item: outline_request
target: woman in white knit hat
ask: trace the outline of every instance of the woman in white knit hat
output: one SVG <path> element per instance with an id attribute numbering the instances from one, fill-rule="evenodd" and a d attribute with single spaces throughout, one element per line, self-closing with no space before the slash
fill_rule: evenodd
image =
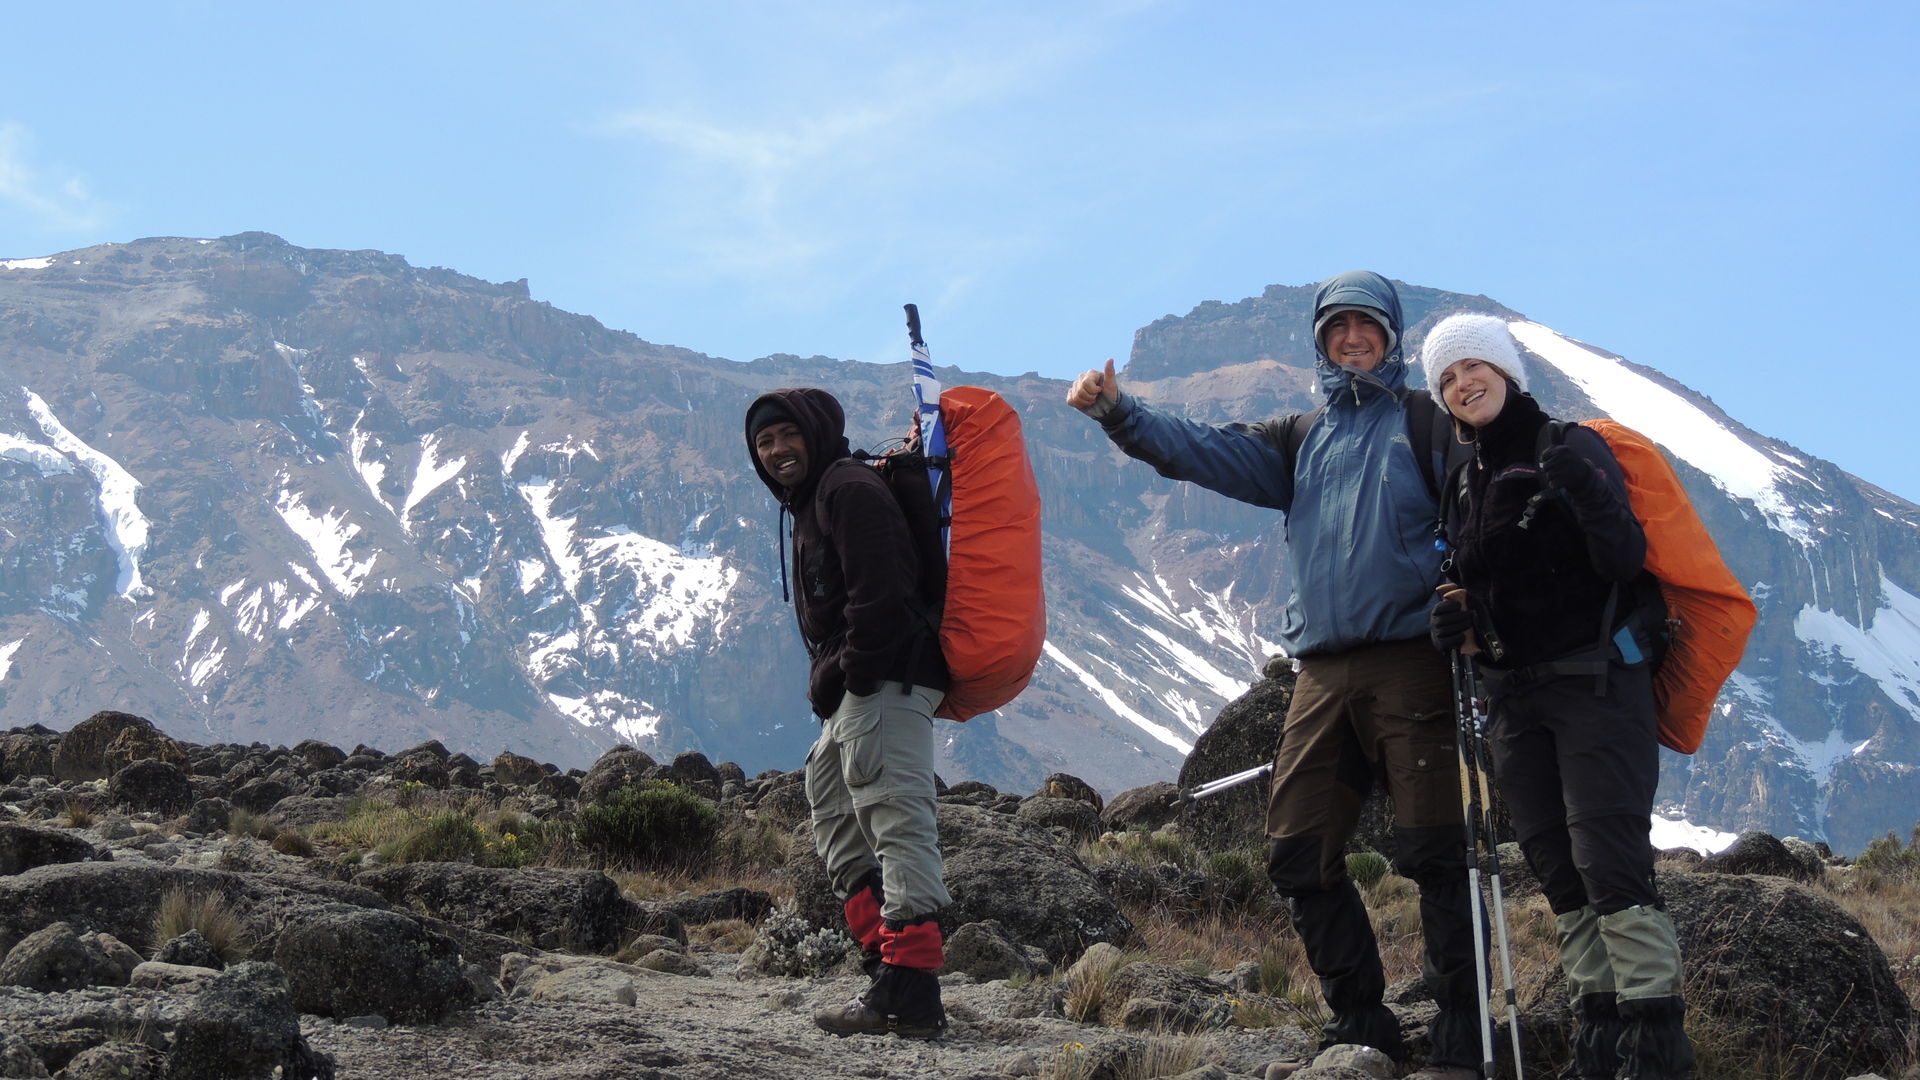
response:
<path id="1" fill-rule="evenodd" d="M 1442 599 L 1431 612 L 1432 639 L 1441 650 L 1475 649 L 1492 714 L 1489 735 L 1494 777 L 1509 808 L 1520 844 L 1557 918 L 1559 946 L 1575 1017 L 1571 1077 L 1651 1079 L 1690 1076 L 1693 1056 L 1683 1028 L 1680 952 L 1674 930 L 1654 887 L 1649 832 L 1659 762 L 1650 662 L 1665 611 L 1655 581 L 1643 571 L 1647 540 L 1629 505 L 1622 471 L 1601 436 L 1585 427 L 1553 423 L 1529 394 L 1526 364 L 1502 318 L 1460 313 L 1440 321 L 1426 337 L 1421 356 L 1429 386 L 1452 414 L 1458 438 L 1473 445 L 1473 460 L 1455 474 L 1441 500 L 1452 582 L 1464 588 L 1464 599 Z"/>

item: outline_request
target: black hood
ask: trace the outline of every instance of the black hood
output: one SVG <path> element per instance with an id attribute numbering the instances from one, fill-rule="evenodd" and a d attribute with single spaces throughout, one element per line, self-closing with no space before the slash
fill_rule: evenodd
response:
<path id="1" fill-rule="evenodd" d="M 851 448 L 844 433 L 845 417 L 841 404 L 828 392 L 819 388 L 803 387 L 778 389 L 757 397 L 743 414 L 743 429 L 750 459 L 758 476 L 781 503 L 790 505 L 803 499 L 812 492 L 824 470 L 831 463 L 850 454 Z M 777 402 L 801 430 L 808 452 L 808 474 L 802 483 L 790 490 L 774 479 L 762 466 L 754 449 L 754 432 L 746 429 L 747 421 L 763 402 Z"/>

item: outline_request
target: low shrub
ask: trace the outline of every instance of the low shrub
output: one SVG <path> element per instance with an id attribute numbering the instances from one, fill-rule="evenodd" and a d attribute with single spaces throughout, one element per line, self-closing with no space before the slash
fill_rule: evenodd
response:
<path id="1" fill-rule="evenodd" d="M 470 816 L 456 811 L 442 811 L 422 820 L 384 853 L 393 863 L 426 862 L 453 862 L 474 861 L 482 850 L 485 840 L 479 827 Z"/>
<path id="2" fill-rule="evenodd" d="M 720 815 L 712 804 L 680 786 L 668 781 L 650 781 L 617 789 L 601 801 L 582 808 L 575 822 L 575 833 L 580 843 L 606 862 L 622 866 L 696 869 L 705 865 L 711 857 Z"/>

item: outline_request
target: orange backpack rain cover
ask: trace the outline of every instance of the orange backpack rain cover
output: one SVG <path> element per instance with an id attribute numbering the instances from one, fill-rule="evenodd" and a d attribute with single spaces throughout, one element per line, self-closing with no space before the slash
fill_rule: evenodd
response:
<path id="1" fill-rule="evenodd" d="M 952 506 L 946 591 L 940 636 L 942 652 L 950 670 L 951 686 L 936 715 L 960 721 L 1007 704 L 1028 684 L 1046 638 L 1046 616 L 1042 572 L 1040 499 L 1016 412 L 1000 395 L 977 387 L 959 386 L 943 390 L 939 399 L 952 463 Z"/>
<path id="2" fill-rule="evenodd" d="M 1720 688 L 1739 663 L 1758 614 L 1752 599 L 1727 567 L 1668 460 L 1651 440 L 1633 429 L 1607 418 L 1580 422 L 1602 435 L 1624 471 L 1633 512 L 1643 527 L 1647 542 L 1646 569 L 1660 581 L 1673 633 L 1665 656 L 1655 672 L 1654 685 L 1660 744 L 1681 753 L 1692 754 L 1699 748 Z"/>

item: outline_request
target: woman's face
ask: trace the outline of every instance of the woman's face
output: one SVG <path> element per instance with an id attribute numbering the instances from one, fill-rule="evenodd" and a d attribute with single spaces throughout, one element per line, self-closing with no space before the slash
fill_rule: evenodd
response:
<path id="1" fill-rule="evenodd" d="M 1492 364 L 1472 357 L 1455 362 L 1441 374 L 1439 389 L 1450 414 L 1477 430 L 1499 415 L 1506 403 L 1508 384 L 1502 372 Z"/>

